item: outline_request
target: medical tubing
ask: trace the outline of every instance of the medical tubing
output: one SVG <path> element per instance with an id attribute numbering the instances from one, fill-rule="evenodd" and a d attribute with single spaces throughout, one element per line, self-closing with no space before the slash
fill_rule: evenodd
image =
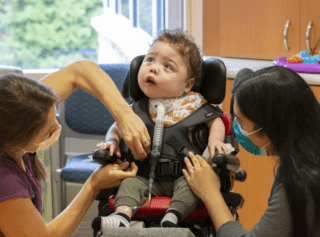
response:
<path id="1" fill-rule="evenodd" d="M 165 109 L 164 103 L 160 101 L 160 102 L 156 103 L 157 108 L 156 106 L 157 113 L 156 122 L 154 131 L 153 142 L 152 148 L 150 156 L 150 162 L 151 166 L 149 180 L 149 190 L 148 205 L 146 206 L 140 206 L 128 207 L 124 209 L 118 211 L 124 211 L 130 209 L 134 210 L 132 209 L 146 208 L 150 206 L 151 196 L 151 190 L 155 175 L 155 171 L 160 158 L 160 156 L 162 141 L 164 123 Z"/>
<path id="2" fill-rule="evenodd" d="M 150 160 L 150 166 L 151 164 L 150 173 L 150 181 L 154 179 L 155 175 L 156 168 L 160 158 L 161 147 L 162 143 L 163 129 L 164 125 L 165 107 L 163 103 L 159 101 L 156 105 L 157 114 L 154 132 L 152 150 L 151 149 Z"/>
<path id="3" fill-rule="evenodd" d="M 163 103 L 159 101 L 156 105 L 157 114 L 155 128 L 154 130 L 153 143 L 150 157 L 150 161 L 151 169 L 150 167 L 149 190 L 149 202 L 148 206 L 150 204 L 151 194 L 151 190 L 153 182 L 155 175 L 156 168 L 160 158 L 161 149 L 163 132 L 164 122 L 165 111 L 165 107 Z"/>

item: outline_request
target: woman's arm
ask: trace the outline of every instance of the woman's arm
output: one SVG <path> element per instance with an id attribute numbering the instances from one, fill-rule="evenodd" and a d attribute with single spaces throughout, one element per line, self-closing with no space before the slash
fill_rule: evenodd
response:
<path id="1" fill-rule="evenodd" d="M 292 236 L 292 223 L 289 205 L 283 185 L 276 182 L 272 185 L 271 192 L 268 202 L 268 207 L 258 223 L 249 231 L 244 228 L 241 223 L 234 220 L 220 192 L 220 182 L 219 178 L 208 164 L 202 157 L 193 155 L 192 153 L 188 153 L 192 163 L 185 157 L 185 161 L 188 171 L 194 166 L 195 168 L 193 172 L 189 173 L 185 170 L 182 170 L 190 187 L 197 196 L 201 198 L 207 209 L 214 226 L 217 233 L 217 237 L 256 237 L 260 236 L 269 237 L 275 237 Z"/>
<path id="2" fill-rule="evenodd" d="M 185 162 L 188 170 L 189 170 L 193 167 L 196 169 L 189 174 L 185 169 L 183 172 L 189 185 L 196 195 L 202 200 L 206 207 L 215 228 L 217 230 L 224 224 L 229 221 L 233 221 L 234 219 L 225 202 L 220 192 L 220 181 L 218 176 L 214 172 L 211 167 L 203 158 L 199 156 L 195 156 L 193 153 L 189 152 L 189 156 L 192 162 L 192 164 L 188 158 L 185 158 Z"/>
<path id="3" fill-rule="evenodd" d="M 119 164 L 108 165 L 100 168 L 93 173 L 84 185 L 80 192 L 69 206 L 57 217 L 48 224 L 46 224 L 38 211 L 32 203 L 30 198 L 26 197 L 20 197 L 8 200 L 0 204 L 0 230 L 8 237 L 14 237 L 18 236 L 31 237 L 66 237 L 72 235 L 83 218 L 85 214 L 100 190 L 113 187 L 119 186 L 123 178 L 135 176 L 138 169 L 136 165 L 132 162 L 132 168 L 128 169 L 128 162 L 127 164 L 117 165 Z M 127 169 L 126 172 L 122 171 Z"/>
<path id="4" fill-rule="evenodd" d="M 150 142 L 142 144 L 146 139 L 150 141 L 150 137 L 146 128 L 142 121 L 132 110 L 127 102 L 123 98 L 111 78 L 96 64 L 88 60 L 82 60 L 71 64 L 65 67 L 60 70 L 49 75 L 40 80 L 44 84 L 53 88 L 61 99 L 62 102 L 67 98 L 78 88 L 80 88 L 96 97 L 105 105 L 112 115 L 117 123 L 120 135 L 137 158 L 142 160 L 147 157 L 147 154 L 150 153 Z"/>

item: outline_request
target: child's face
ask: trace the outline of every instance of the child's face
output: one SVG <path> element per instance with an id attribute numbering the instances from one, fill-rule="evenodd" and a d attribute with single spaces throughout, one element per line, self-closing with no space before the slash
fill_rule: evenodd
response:
<path id="1" fill-rule="evenodd" d="M 141 89 L 147 97 L 152 98 L 169 98 L 178 97 L 190 91 L 194 83 L 194 79 L 189 79 L 187 82 L 188 74 L 187 66 L 183 58 L 177 50 L 166 42 L 157 41 L 152 47 L 144 59 L 138 74 L 138 83 Z"/>

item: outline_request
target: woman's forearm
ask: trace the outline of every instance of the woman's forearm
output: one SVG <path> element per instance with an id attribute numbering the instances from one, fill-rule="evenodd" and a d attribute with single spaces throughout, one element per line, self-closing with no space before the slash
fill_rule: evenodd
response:
<path id="1" fill-rule="evenodd" d="M 84 185 L 78 194 L 63 212 L 48 224 L 48 231 L 50 237 L 57 237 L 55 236 L 64 237 L 68 237 L 72 235 L 75 231 L 82 220 L 84 216 L 95 199 L 99 192 L 100 191 L 94 191 L 91 184 L 91 176 Z M 119 180 L 114 182 L 108 185 L 104 185 L 104 189 L 119 186 Z"/>
<path id="2" fill-rule="evenodd" d="M 68 207 L 57 217 L 48 224 L 48 230 L 50 234 L 49 236 L 59 236 L 64 237 L 71 236 L 74 232 L 78 226 L 94 200 L 98 193 L 94 192 L 87 181 L 86 183 L 76 197 Z"/>
<path id="3" fill-rule="evenodd" d="M 80 88 L 85 91 L 91 94 L 100 100 L 108 109 L 116 120 L 120 117 L 124 115 L 127 111 L 131 111 L 130 107 L 126 101 L 122 97 L 118 89 L 111 78 L 96 64 L 88 60 L 82 60 L 71 64 L 63 68 L 58 71 L 51 74 L 42 79 L 41 78 L 41 82 L 53 88 L 57 93 L 63 102 L 67 98 L 78 88 Z"/>
<path id="4" fill-rule="evenodd" d="M 202 198 L 202 200 L 205 205 L 207 209 L 214 226 L 217 233 L 221 226 L 227 222 L 232 221 L 234 221 L 234 219 L 222 196 L 220 192 L 216 192 L 210 191 Z"/>

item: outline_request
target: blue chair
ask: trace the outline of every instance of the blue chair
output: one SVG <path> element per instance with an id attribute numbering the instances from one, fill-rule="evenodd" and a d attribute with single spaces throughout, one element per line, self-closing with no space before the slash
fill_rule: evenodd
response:
<path id="1" fill-rule="evenodd" d="M 96 98 L 80 89 L 77 89 L 72 95 L 58 106 L 57 113 L 57 119 L 62 126 L 61 135 L 59 141 L 59 155 L 60 159 L 59 164 L 53 166 L 52 171 L 54 179 L 53 190 L 53 217 L 56 217 L 61 211 L 65 209 L 67 205 L 66 194 L 66 182 L 81 183 L 85 183 L 89 177 L 100 165 L 93 161 L 91 151 L 95 149 L 94 147 L 86 154 L 78 154 L 67 161 L 68 155 L 66 152 L 66 138 L 89 139 L 104 141 L 106 133 L 110 127 L 115 122 L 111 114 L 103 104 Z M 105 71 L 113 80 L 120 92 L 125 78 L 130 66 L 129 64 L 102 64 L 98 66 Z M 59 210 L 58 205 L 59 199 L 57 195 L 58 191 L 58 183 L 60 183 L 61 189 L 61 210 Z M 56 162 L 52 161 L 53 165 Z"/>

